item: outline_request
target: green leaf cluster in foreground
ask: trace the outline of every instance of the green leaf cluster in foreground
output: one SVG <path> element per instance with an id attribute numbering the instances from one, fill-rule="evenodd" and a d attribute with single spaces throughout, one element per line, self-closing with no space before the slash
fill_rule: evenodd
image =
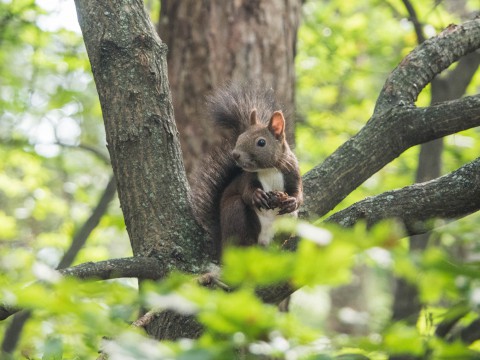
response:
<path id="1" fill-rule="evenodd" d="M 456 316 L 462 317 L 458 325 L 467 325 L 475 319 L 478 296 L 473 293 L 480 271 L 478 263 L 460 264 L 441 248 L 433 248 L 416 257 L 409 256 L 400 231 L 394 223 L 386 223 L 378 226 L 368 233 L 362 224 L 349 231 L 333 228 L 316 230 L 311 224 L 307 233 L 317 241 L 302 238 L 297 252 L 283 252 L 274 246 L 270 248 L 231 248 L 226 251 L 221 278 L 232 290 L 210 289 L 199 285 L 196 277 L 174 273 L 161 282 L 144 282 L 139 293 L 131 281 L 83 282 L 68 278 L 61 278 L 50 269 L 27 257 L 23 264 L 27 275 L 12 284 L 8 256 L 4 253 L 0 260 L 1 272 L 0 279 L 2 303 L 32 309 L 33 317 L 27 326 L 19 348 L 33 358 L 92 358 L 100 348 L 114 359 L 227 359 L 236 356 L 246 359 L 268 356 L 278 359 L 386 359 L 393 354 L 407 354 L 431 359 L 480 357 L 477 344 L 442 338 L 434 333 L 438 326 Z M 374 292 L 377 297 L 392 290 L 383 279 L 392 279 L 390 272 L 418 284 L 422 300 L 426 304 L 416 324 L 410 325 L 405 322 L 391 322 L 388 317 L 376 318 L 375 312 L 369 315 L 368 333 L 353 335 L 334 333 L 325 326 L 327 319 L 315 311 L 297 311 L 295 303 L 302 303 L 302 291 L 294 295 L 290 313 L 280 312 L 276 306 L 263 303 L 255 296 L 255 288 L 286 281 L 297 287 L 306 286 L 305 293 L 316 292 L 319 300 L 323 291 L 353 282 L 359 269 L 380 280 Z M 140 307 L 154 311 L 173 310 L 183 314 L 196 316 L 205 329 L 203 335 L 197 340 L 181 340 L 174 342 L 158 342 L 146 337 L 142 330 L 130 324 L 137 318 Z M 386 251 L 393 242 L 398 244 L 393 252 Z M 377 302 L 374 297 L 365 301 Z M 316 306 L 326 305 L 319 301 Z"/>

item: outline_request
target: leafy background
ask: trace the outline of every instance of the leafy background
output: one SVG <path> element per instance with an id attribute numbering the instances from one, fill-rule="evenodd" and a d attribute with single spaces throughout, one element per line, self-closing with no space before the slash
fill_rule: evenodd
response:
<path id="1" fill-rule="evenodd" d="M 34 309 L 12 358 L 79 359 L 96 357 L 100 347 L 122 359 L 180 358 L 185 359 L 225 359 L 237 354 L 247 358 L 269 355 L 280 359 L 385 358 L 393 354 L 406 353 L 434 358 L 478 358 L 479 343 L 447 342 L 433 335 L 438 323 L 456 314 L 463 314 L 461 324 L 468 325 L 476 316 L 480 299 L 478 256 L 478 214 L 439 228 L 432 236 L 434 245 L 422 253 L 410 253 L 400 227 L 389 221 L 367 233 L 361 224 L 351 230 L 319 229 L 311 224 L 285 225 L 305 238 L 296 254 L 281 253 L 277 248 L 232 250 L 225 255 L 224 281 L 239 287 L 235 292 L 212 291 L 199 287 L 193 279 L 177 274 L 160 283 L 147 284 L 139 295 L 135 281 L 125 280 L 89 283 L 59 278 L 53 272 L 74 237 L 93 209 L 111 176 L 99 104 L 82 38 L 73 20 L 67 16 L 73 4 L 66 1 L 0 0 L 0 265 L 0 296 L 3 303 Z M 376 98 L 389 72 L 418 42 L 401 0 L 311 1 L 305 2 L 297 52 L 297 153 L 304 173 L 321 161 L 362 127 L 372 112 Z M 159 343 L 146 338 L 140 330 L 129 325 L 137 318 L 139 305 L 155 309 L 172 308 L 197 315 L 207 330 L 198 341 L 184 340 L 173 343 Z M 118 202 L 114 200 L 75 260 L 79 263 L 132 255 Z M 419 148 L 412 148 L 371 178 L 341 203 L 338 209 L 369 196 L 413 183 Z M 451 23 L 459 23 L 479 9 L 477 1 L 416 1 L 414 5 L 427 35 L 431 37 Z M 420 318 L 398 323 L 391 322 L 393 278 L 398 275 L 417 285 L 424 306 Z M 477 157 L 480 148 L 477 128 L 447 137 L 443 160 L 444 174 Z M 304 288 L 293 296 L 290 313 L 281 313 L 274 307 L 263 304 L 253 296 L 253 286 L 287 279 Z M 347 292 L 348 304 L 338 308 L 330 295 L 333 289 L 353 284 L 355 291 Z M 416 104 L 427 107 L 430 95 L 427 87 Z M 469 94 L 477 93 L 480 80 L 477 74 L 468 89 Z M 12 319 L 0 322 L 0 333 L 4 334 Z M 147 2 L 154 19 L 159 10 Z M 116 340 L 102 343 L 102 336 Z"/>

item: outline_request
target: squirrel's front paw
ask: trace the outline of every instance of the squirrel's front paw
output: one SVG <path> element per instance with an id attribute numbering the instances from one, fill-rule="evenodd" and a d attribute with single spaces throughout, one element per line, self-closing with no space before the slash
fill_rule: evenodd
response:
<path id="1" fill-rule="evenodd" d="M 279 215 L 290 213 L 294 211 L 298 208 L 298 203 L 296 198 L 294 197 L 287 197 L 286 199 L 282 199 L 281 204 L 280 202 L 279 209 L 280 207 Z"/>
<path id="2" fill-rule="evenodd" d="M 258 188 L 254 190 L 252 198 L 252 205 L 258 208 L 259 209 L 263 208 L 268 209 L 270 209 L 269 202 L 268 204 L 269 197 L 265 191 L 259 188 Z"/>

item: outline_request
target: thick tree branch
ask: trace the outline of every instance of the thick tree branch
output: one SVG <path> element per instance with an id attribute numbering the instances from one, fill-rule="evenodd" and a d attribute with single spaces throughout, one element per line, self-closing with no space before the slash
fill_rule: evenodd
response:
<path id="1" fill-rule="evenodd" d="M 431 82 L 431 99 L 430 104 L 436 104 L 445 101 L 457 99 L 464 95 L 467 87 L 477 69 L 480 58 L 478 52 L 474 52 L 461 58 L 454 69 L 448 71 L 447 76 L 437 76 Z M 402 278 L 396 278 L 394 289 L 394 301 L 392 307 L 392 321 L 404 320 L 413 325 L 416 323 L 422 306 L 419 296 L 417 286 L 409 282 Z M 418 165 L 415 180 L 416 183 L 426 182 L 441 176 L 441 159 L 443 148 L 443 139 L 437 139 L 421 145 L 418 160 Z M 408 0 L 402 0 L 410 16 L 410 20 L 413 24 L 417 35 L 417 40 L 419 44 L 423 43 L 425 40 L 422 27 L 412 3 Z M 427 246 L 431 237 L 430 231 L 426 233 L 410 236 L 409 241 L 409 245 L 410 251 L 415 252 L 424 250 Z M 407 356 L 400 355 L 398 359 L 409 358 Z"/>
<path id="2" fill-rule="evenodd" d="M 352 191 L 367 179 L 407 149 L 416 145 L 470 128 L 480 126 L 480 96 L 473 96 L 425 108 L 404 108 L 386 113 L 373 117 L 363 129 L 339 148 L 319 166 L 312 170 L 304 176 L 305 204 L 301 209 L 301 217 L 306 218 L 324 215 Z"/>
<path id="3" fill-rule="evenodd" d="M 460 59 L 457 65 L 453 70 L 449 70 L 446 76 L 438 76 L 433 79 L 431 83 L 431 104 L 435 104 L 451 100 L 457 99 L 464 95 L 465 91 L 478 67 L 480 59 L 479 53 L 476 51 Z M 394 287 L 395 291 L 392 309 L 392 321 L 404 320 L 413 325 L 414 325 L 418 319 L 422 306 L 419 296 L 417 286 L 409 282 L 402 278 L 396 278 Z M 421 144 L 415 181 L 417 183 L 426 182 L 441 176 L 441 159 L 443 148 L 443 138 Z M 425 249 L 432 237 L 429 231 L 424 233 L 410 236 L 409 241 L 409 247 L 411 252 L 417 252 Z M 422 42 L 421 38 L 418 42 Z"/>
<path id="4" fill-rule="evenodd" d="M 413 105 L 422 89 L 438 74 L 460 58 L 465 55 L 476 50 L 480 47 L 480 20 L 468 21 L 461 25 L 451 25 L 437 36 L 424 42 L 408 55 L 401 62 L 388 78 L 383 88 L 377 101 L 374 114 L 378 114 L 395 106 L 404 106 Z"/>
<path id="5" fill-rule="evenodd" d="M 132 257 L 128 258 L 124 258 L 108 260 L 94 263 L 90 262 L 64 269 L 58 271 L 65 276 L 71 276 L 83 280 L 103 280 L 119 278 L 125 278 L 132 277 L 142 279 L 158 280 L 164 277 L 168 272 L 164 263 L 153 257 Z"/>
<path id="6" fill-rule="evenodd" d="M 403 124 L 399 125 L 399 130 L 403 131 L 398 135 L 405 139 L 403 140 L 402 151 L 404 146 L 412 146 L 416 144 L 439 138 L 464 130 L 475 127 L 480 125 L 480 95 L 476 95 L 446 102 L 444 102 L 424 108 L 419 108 L 412 112 L 406 110 L 404 115 L 408 116 L 411 112 L 412 116 L 409 120 L 408 117 Z M 414 127 L 416 131 L 408 131 L 407 127 Z M 406 138 L 413 138 L 410 140 Z"/>
<path id="7" fill-rule="evenodd" d="M 382 220 L 390 218 L 397 218 L 402 220 L 411 234 L 417 234 L 430 230 L 423 222 L 432 219 L 452 219 L 465 216 L 480 209 L 480 158 L 478 158 L 449 174 L 428 182 L 416 184 L 397 190 L 386 192 L 380 195 L 368 198 L 353 205 L 329 217 L 326 221 L 337 223 L 345 227 L 350 227 L 360 220 L 365 220 L 368 226 L 372 226 Z"/>
<path id="8" fill-rule="evenodd" d="M 480 103 L 477 96 L 433 107 L 418 109 L 413 106 L 413 102 L 420 91 L 434 76 L 462 55 L 480 46 L 480 20 L 473 20 L 461 26 L 450 27 L 438 36 L 427 41 L 415 49 L 393 72 L 388 79 L 377 102 L 377 110 L 362 130 L 339 148 L 320 165 L 309 172 L 304 177 L 305 205 L 300 209 L 302 218 L 310 218 L 322 216 L 332 209 L 351 192 L 367 179 L 410 147 L 472 127 L 480 125 L 479 109 Z M 447 110 L 447 106 L 452 106 L 454 111 Z"/>

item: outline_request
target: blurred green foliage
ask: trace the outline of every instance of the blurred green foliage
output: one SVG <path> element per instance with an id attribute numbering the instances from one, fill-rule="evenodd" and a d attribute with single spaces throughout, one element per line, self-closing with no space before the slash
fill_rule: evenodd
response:
<path id="1" fill-rule="evenodd" d="M 477 316 L 480 299 L 478 248 L 478 216 L 471 216 L 435 230 L 433 247 L 422 253 L 411 252 L 399 226 L 391 221 L 368 231 L 362 223 L 347 231 L 333 227 L 320 229 L 308 223 L 284 224 L 281 229 L 297 233 L 304 239 L 295 253 L 280 252 L 278 245 L 267 248 L 230 249 L 225 253 L 222 279 L 236 290 L 230 292 L 206 289 L 189 276 L 176 274 L 159 283 L 146 283 L 138 293 L 135 281 L 84 282 L 59 278 L 53 270 L 102 193 L 111 171 L 105 160 L 105 139 L 100 109 L 81 35 L 69 29 L 61 9 L 69 2 L 60 0 L 60 9 L 40 0 L 0 1 L 0 169 L 0 303 L 33 309 L 12 359 L 95 359 L 100 348 L 121 359 L 200 359 L 261 358 L 265 356 L 278 359 L 387 359 L 389 355 L 406 353 L 432 359 L 479 358 L 480 342 L 446 341 L 434 335 L 440 323 L 461 316 L 458 325 L 468 326 Z M 303 23 L 299 32 L 297 58 L 297 99 L 299 119 L 296 150 L 304 173 L 316 165 L 361 128 L 370 117 L 377 96 L 389 72 L 416 44 L 416 37 L 402 1 L 359 0 L 355 2 L 310 0 L 305 2 Z M 196 315 L 206 330 L 200 339 L 160 343 L 147 338 L 142 331 L 131 326 L 140 308 L 169 309 Z M 118 202 L 114 202 L 76 259 L 76 263 L 131 255 Z M 418 148 L 407 151 L 349 196 L 339 208 L 371 195 L 410 184 L 414 178 Z M 475 1 L 446 2 L 412 1 L 428 37 L 454 22 L 461 22 L 461 14 L 477 10 Z M 421 301 L 425 304 L 417 322 L 391 322 L 393 276 L 399 276 L 418 286 Z M 443 170 L 448 173 L 479 154 L 478 128 L 447 137 Z M 264 304 L 255 296 L 255 287 L 286 281 L 306 289 L 293 297 L 290 313 L 280 313 L 275 306 Z M 329 289 L 363 281 L 363 292 L 347 294 L 363 304 L 364 312 L 349 308 L 335 309 L 328 296 Z M 346 321 L 352 330 L 349 334 L 337 331 L 331 319 Z M 417 102 L 420 107 L 429 105 L 428 87 Z M 478 74 L 467 91 L 476 94 L 480 79 Z M 146 2 L 156 20 L 158 3 Z M 4 334 L 12 319 L 0 322 L 0 334 Z"/>

